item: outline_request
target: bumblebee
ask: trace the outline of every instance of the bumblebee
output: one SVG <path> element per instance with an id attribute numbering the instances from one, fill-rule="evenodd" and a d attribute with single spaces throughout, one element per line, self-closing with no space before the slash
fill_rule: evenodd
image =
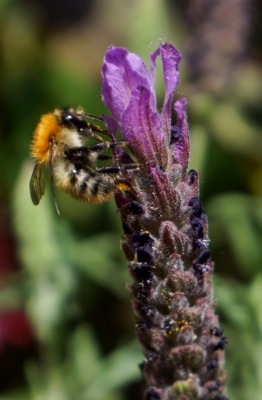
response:
<path id="1" fill-rule="evenodd" d="M 108 134 L 108 131 L 104 130 L 99 126 L 88 122 L 91 120 L 98 120 L 104 122 L 102 118 L 84 112 L 82 108 L 66 107 L 68 108 L 58 108 L 51 112 L 42 116 L 34 132 L 31 147 L 31 155 L 36 161 L 30 181 L 30 193 L 33 204 L 38 205 L 45 191 L 45 167 L 49 165 L 49 170 L 51 187 L 51 191 L 54 198 L 54 185 L 68 193 L 74 198 L 96 204 L 107 200 L 117 189 L 124 190 L 129 190 L 133 188 L 127 181 L 121 178 L 121 173 L 131 167 L 127 165 L 97 166 L 97 161 L 112 159 L 106 152 L 108 149 L 112 149 L 117 146 L 125 146 L 125 142 L 110 142 L 103 139 L 99 134 Z M 85 143 L 90 139 L 94 139 L 94 144 L 89 146 Z M 59 212 L 56 202 L 54 203 L 59 214 Z"/>

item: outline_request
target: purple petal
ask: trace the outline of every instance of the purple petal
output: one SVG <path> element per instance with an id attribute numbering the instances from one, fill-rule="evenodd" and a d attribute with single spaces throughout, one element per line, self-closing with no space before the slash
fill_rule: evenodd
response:
<path id="1" fill-rule="evenodd" d="M 104 63 L 102 69 L 102 97 L 103 101 L 116 119 L 120 124 L 122 115 L 129 103 L 131 94 L 135 88 L 142 86 L 150 90 L 150 82 L 148 72 L 144 63 L 141 58 L 134 54 L 123 48 L 117 48 L 111 45 L 108 49 L 104 59 Z M 154 94 L 151 93 L 150 97 L 150 102 L 154 101 Z"/>
<path id="2" fill-rule="evenodd" d="M 185 175 L 188 167 L 189 154 L 190 150 L 189 133 L 186 110 L 187 102 L 185 99 L 180 99 L 175 102 L 174 106 L 174 110 L 177 116 L 177 120 L 176 125 L 180 133 L 179 138 L 173 146 L 175 158 L 176 162 L 180 164 L 183 168 L 183 172 Z"/>
<path id="3" fill-rule="evenodd" d="M 146 87 L 138 87 L 131 93 L 130 102 L 122 117 L 122 125 L 121 127 L 124 140 L 129 142 L 140 162 L 154 162 L 162 166 L 166 162 L 167 156 L 165 145 L 165 136 L 162 127 L 162 122 L 158 113 L 152 108 L 150 103 L 151 93 Z"/>
<path id="4" fill-rule="evenodd" d="M 181 59 L 181 55 L 179 51 L 175 47 L 168 43 L 162 43 L 158 49 L 150 55 L 151 63 L 151 72 L 152 70 L 152 65 L 155 65 L 155 61 L 156 57 L 160 55 L 162 61 L 163 67 L 163 73 L 165 88 L 165 97 L 161 115 L 163 123 L 165 126 L 166 131 L 170 131 L 171 119 L 171 114 L 172 100 L 174 93 L 179 81 L 179 76 L 178 65 Z"/>

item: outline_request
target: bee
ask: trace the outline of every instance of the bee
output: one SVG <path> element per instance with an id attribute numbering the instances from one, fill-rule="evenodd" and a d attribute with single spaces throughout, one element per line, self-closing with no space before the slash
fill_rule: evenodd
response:
<path id="1" fill-rule="evenodd" d="M 122 141 L 116 142 L 110 142 L 103 139 L 100 134 L 108 134 L 108 130 L 103 130 L 100 126 L 90 123 L 89 120 L 96 120 L 104 122 L 102 118 L 84 112 L 82 108 L 65 107 L 67 108 L 58 108 L 51 112 L 42 116 L 34 132 L 31 147 L 31 155 L 35 160 L 35 164 L 30 181 L 30 192 L 32 201 L 34 205 L 38 205 L 45 191 L 45 167 L 49 166 L 51 190 L 54 200 L 56 209 L 59 215 L 58 205 L 55 200 L 54 191 L 54 185 L 68 193 L 74 198 L 96 204 L 103 202 L 109 198 L 117 189 L 122 190 L 131 190 L 132 186 L 129 182 L 121 177 L 123 171 L 135 167 L 126 165 L 97 166 L 97 161 L 111 159 L 111 156 L 106 154 L 107 150 L 120 146 L 124 147 L 126 143 Z M 89 145 L 86 143 L 90 139 L 94 139 L 95 144 Z"/>

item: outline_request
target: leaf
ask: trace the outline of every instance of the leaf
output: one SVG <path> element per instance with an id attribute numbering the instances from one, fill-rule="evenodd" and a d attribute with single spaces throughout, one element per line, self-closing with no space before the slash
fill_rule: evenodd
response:
<path id="1" fill-rule="evenodd" d="M 262 225 L 261 221 L 262 207 L 262 201 L 253 197 L 237 194 L 229 194 L 214 197 L 208 204 L 206 208 L 209 217 L 211 242 L 221 249 L 229 247 L 243 275 L 249 277 L 261 268 L 262 250 L 261 242 L 262 236 Z"/>
<path id="2" fill-rule="evenodd" d="M 140 376 L 140 372 L 138 366 L 142 359 L 142 354 L 136 342 L 133 342 L 118 349 L 106 358 L 99 373 L 96 378 L 83 395 L 83 399 L 91 399 L 102 400 L 107 399 L 107 393 L 115 390 L 128 383 L 138 379 Z"/>
<path id="3" fill-rule="evenodd" d="M 116 295 L 121 298 L 127 298 L 128 295 L 125 287 L 126 283 L 129 279 L 126 265 L 126 261 L 123 260 L 122 264 L 117 259 L 117 254 L 118 240 L 113 234 L 103 234 L 91 237 L 81 242 L 74 242 L 70 250 L 70 261 L 84 272 L 91 279 L 102 286 L 112 291 Z"/>
<path id="4" fill-rule="evenodd" d="M 28 286 L 28 308 L 34 324 L 37 329 L 39 337 L 43 340 L 55 336 L 57 328 L 64 319 L 64 311 L 71 296 L 75 289 L 75 275 L 71 265 L 67 261 L 65 252 L 63 246 L 57 233 L 56 225 L 59 224 L 59 220 L 48 202 L 48 197 L 44 197 L 39 206 L 35 207 L 32 203 L 29 194 L 29 189 L 28 184 L 31 172 L 31 164 L 25 163 L 18 178 L 13 196 L 14 226 L 18 240 L 20 257 L 29 276 L 30 282 Z"/>

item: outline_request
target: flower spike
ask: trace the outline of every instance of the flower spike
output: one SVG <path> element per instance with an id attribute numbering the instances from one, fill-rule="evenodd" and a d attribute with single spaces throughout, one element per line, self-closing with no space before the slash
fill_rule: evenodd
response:
<path id="1" fill-rule="evenodd" d="M 139 165 L 139 170 L 128 172 L 134 191 L 116 192 L 115 199 L 123 222 L 124 232 L 122 247 L 129 263 L 129 268 L 133 281 L 130 289 L 136 321 L 136 333 L 144 352 L 142 370 L 146 385 L 145 400 L 227 400 L 225 393 L 225 374 L 223 369 L 224 349 L 227 341 L 220 327 L 214 309 L 213 290 L 211 280 L 213 269 L 213 263 L 210 257 L 207 218 L 199 198 L 198 172 L 194 170 L 188 171 L 188 165 L 190 146 L 186 109 L 187 103 L 185 99 L 179 99 L 171 106 L 179 78 L 178 65 L 181 58 L 180 53 L 170 43 L 162 43 L 156 51 L 151 54 L 149 72 L 140 57 L 123 48 L 109 47 L 105 56 L 102 72 L 103 80 L 102 97 L 131 152 Z M 155 88 L 155 69 L 157 56 L 162 60 L 165 95 L 161 111 L 157 110 Z M 171 123 L 173 111 L 175 123 Z"/>

